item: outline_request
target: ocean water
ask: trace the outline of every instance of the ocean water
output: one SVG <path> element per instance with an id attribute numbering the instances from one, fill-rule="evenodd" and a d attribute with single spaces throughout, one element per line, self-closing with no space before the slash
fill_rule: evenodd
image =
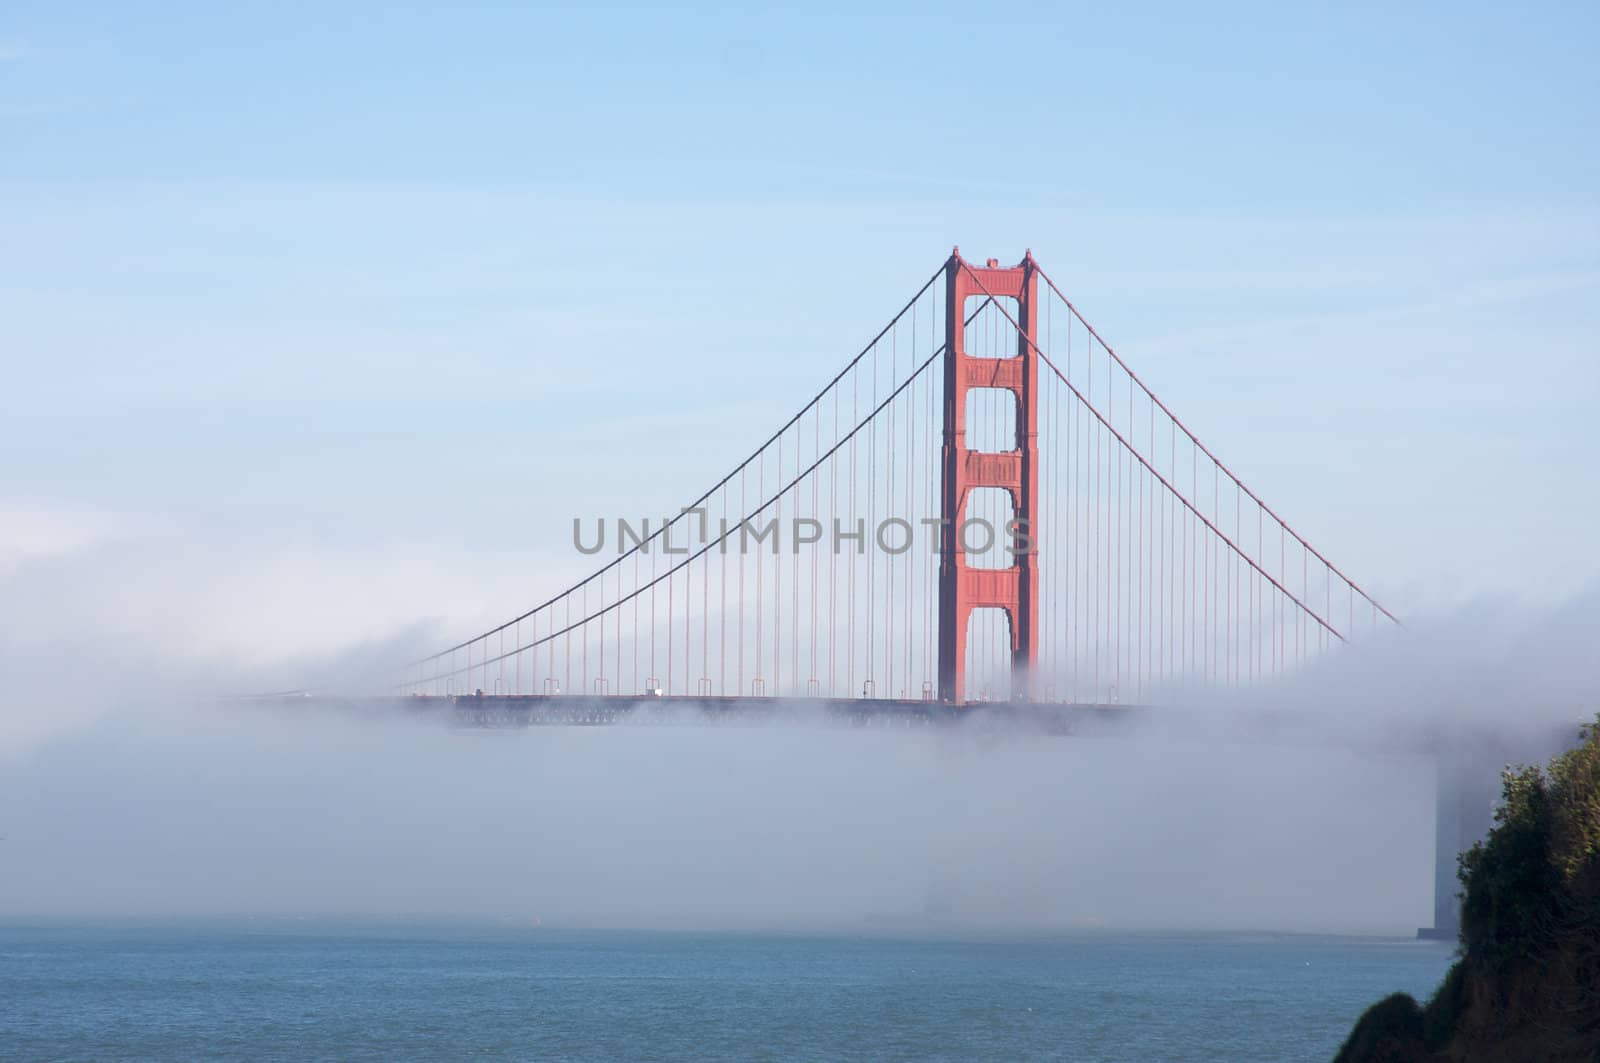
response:
<path id="1" fill-rule="evenodd" d="M 1397 988 L 1425 995 L 1443 975 L 1452 955 L 1445 945 L 1396 939 L 1261 935 L 1090 933 L 997 939 L 672 933 L 285 921 L 0 924 L 0 1060 L 281 1060 L 850 1061 L 1277 1061 L 1329 1059 L 1365 1006 Z"/>

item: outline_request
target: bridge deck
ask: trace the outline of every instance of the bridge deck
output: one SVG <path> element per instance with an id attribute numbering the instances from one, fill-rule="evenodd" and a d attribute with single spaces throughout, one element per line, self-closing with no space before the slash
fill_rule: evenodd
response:
<path id="1" fill-rule="evenodd" d="M 705 726 L 782 724 L 895 729 L 944 728 L 987 729 L 1055 736 L 1106 737 L 1158 732 L 1166 737 L 1343 749 L 1377 755 L 1455 755 L 1465 749 L 1505 752 L 1505 763 L 1517 759 L 1510 751 L 1523 750 L 1522 760 L 1537 761 L 1576 742 L 1576 728 L 1498 728 L 1403 720 L 1386 725 L 1362 715 L 1318 714 L 1267 707 L 1225 710 L 1217 706 L 1155 704 L 1000 701 L 949 703 L 916 699 L 858 699 L 688 696 L 584 695 L 341 695 L 296 692 L 221 699 L 228 705 L 256 704 L 301 714 L 340 714 L 362 718 L 431 720 L 457 727 L 484 729 L 688 724 Z"/>
<path id="2" fill-rule="evenodd" d="M 1147 707 L 1138 705 L 1023 702 L 971 702 L 958 704 L 906 699 L 866 699 L 589 695 L 470 695 L 407 695 L 384 697 L 287 696 L 258 699 L 289 708 L 442 719 L 459 726 L 486 728 L 690 723 L 711 724 L 745 724 L 775 722 L 818 722 L 862 726 L 1014 726 L 1043 733 L 1065 735 L 1112 729 L 1147 713 Z"/>

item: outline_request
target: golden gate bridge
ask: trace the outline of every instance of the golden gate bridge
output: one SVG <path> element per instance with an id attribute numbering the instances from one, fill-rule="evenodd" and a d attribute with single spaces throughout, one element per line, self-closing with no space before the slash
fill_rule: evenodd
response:
<path id="1" fill-rule="evenodd" d="M 574 546 L 598 562 L 592 574 L 512 618 L 414 662 L 390 684 L 392 692 L 420 697 L 515 699 L 527 713 L 557 699 L 569 712 L 575 698 L 758 699 L 799 698 L 952 706 L 986 703 L 1093 706 L 1146 703 L 1196 690 L 1266 683 L 1329 649 L 1396 621 L 1389 611 L 1300 534 L 1201 442 L 1084 318 L 1029 252 L 1016 266 L 972 265 L 956 250 L 866 345 L 780 428 L 676 514 L 574 520 Z M 859 284 L 861 276 L 845 271 L 823 283 Z"/>

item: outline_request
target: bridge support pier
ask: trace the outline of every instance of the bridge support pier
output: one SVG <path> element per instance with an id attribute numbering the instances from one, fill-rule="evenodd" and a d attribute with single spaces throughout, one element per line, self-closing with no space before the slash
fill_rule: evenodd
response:
<path id="1" fill-rule="evenodd" d="M 1487 836 L 1492 825 L 1494 807 L 1500 792 L 1501 771 L 1506 762 L 1497 749 L 1453 744 L 1440 750 L 1437 757 L 1436 817 L 1434 869 L 1434 921 L 1431 927 L 1418 928 L 1417 936 L 1422 939 L 1455 941 L 1459 933 L 1460 921 L 1459 881 L 1457 877 L 1458 855 Z"/>

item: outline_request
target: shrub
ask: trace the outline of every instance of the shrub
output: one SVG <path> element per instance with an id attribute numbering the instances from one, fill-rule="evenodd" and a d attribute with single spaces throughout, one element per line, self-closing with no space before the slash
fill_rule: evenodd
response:
<path id="1" fill-rule="evenodd" d="M 1466 958 L 1495 966 L 1515 957 L 1536 955 L 1547 943 L 1556 926 L 1558 906 L 1556 892 L 1559 881 L 1551 851 L 1552 820 L 1549 788 L 1544 772 L 1536 767 L 1520 767 L 1504 771 L 1502 799 L 1490 835 L 1461 855 L 1458 873 L 1462 886 L 1461 942 Z"/>
<path id="2" fill-rule="evenodd" d="M 1428 1050 L 1435 1051 L 1442 1049 L 1454 1035 L 1458 1020 L 1466 1006 L 1465 994 L 1464 965 L 1459 961 L 1452 966 L 1439 986 L 1429 1000 L 1422 1014 L 1422 1038 Z"/>
<path id="3" fill-rule="evenodd" d="M 1366 1011 L 1341 1050 L 1335 1063 L 1409 1063 L 1443 1050 L 1464 1033 L 1460 1021 L 1469 1008 L 1475 1009 L 1471 1036 L 1519 1038 L 1520 1058 L 1580 1058 L 1567 1052 L 1565 1036 L 1591 1046 L 1600 1021 L 1600 893 L 1600 719 L 1582 730 L 1581 745 L 1552 759 L 1547 768 L 1515 767 L 1503 772 L 1502 796 L 1489 837 L 1461 855 L 1458 872 L 1462 887 L 1461 956 L 1423 1009 L 1408 994 L 1393 994 Z M 1518 1007 L 1505 1007 L 1515 997 Z"/>
<path id="4" fill-rule="evenodd" d="M 1422 1045 L 1423 1035 L 1423 1017 L 1415 998 L 1401 991 L 1385 998 L 1372 1006 L 1362 1015 L 1335 1059 L 1333 1063 L 1382 1063 L 1414 1059 Z"/>

